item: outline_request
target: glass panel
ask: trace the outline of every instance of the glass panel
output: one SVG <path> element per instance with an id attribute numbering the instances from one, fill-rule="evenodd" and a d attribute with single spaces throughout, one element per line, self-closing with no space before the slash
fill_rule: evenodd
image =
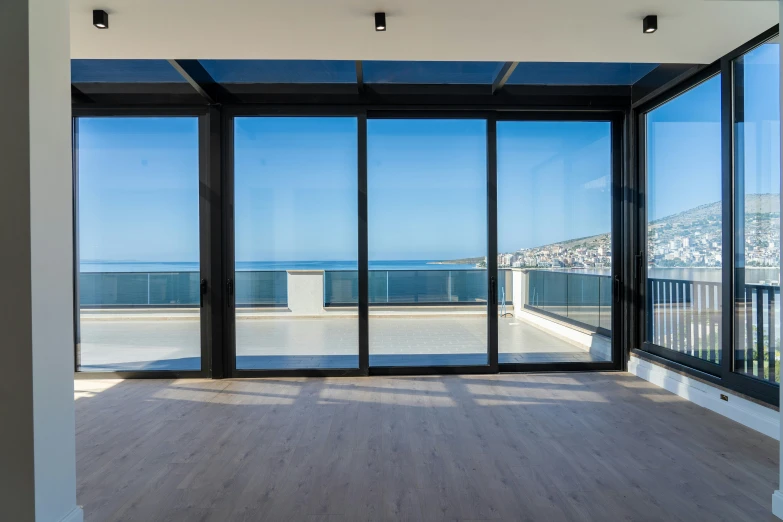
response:
<path id="1" fill-rule="evenodd" d="M 510 76 L 507 84 L 512 85 L 631 85 L 656 68 L 659 64 L 633 63 L 560 63 L 520 62 Z"/>
<path id="2" fill-rule="evenodd" d="M 201 370 L 201 358 L 199 291 L 199 162 L 197 118 L 113 118 L 79 118 L 77 138 L 80 277 L 79 282 L 80 310 L 80 371 L 161 370 Z"/>
<path id="3" fill-rule="evenodd" d="M 355 61 L 301 60 L 201 60 L 201 64 L 215 81 L 221 83 L 353 83 L 357 81 Z"/>
<path id="4" fill-rule="evenodd" d="M 566 274 L 568 278 L 567 311 L 568 318 L 574 321 L 595 327 L 599 326 L 600 307 L 601 303 L 600 296 L 600 286 L 602 278 L 584 274 L 576 273 Z"/>
<path id="5" fill-rule="evenodd" d="M 356 118 L 279 118 L 243 117 L 235 119 L 235 218 L 236 368 L 241 369 L 358 368 L 357 123 Z"/>
<path id="6" fill-rule="evenodd" d="M 165 60 L 131 60 L 109 59 L 73 59 L 71 63 L 71 69 L 72 83 L 186 83 L 185 79 Z"/>
<path id="7" fill-rule="evenodd" d="M 735 340 L 734 345 L 735 371 L 763 380 L 780 383 L 780 140 L 780 90 L 779 43 L 766 43 L 737 59 L 734 64 L 735 197 Z"/>
<path id="8" fill-rule="evenodd" d="M 721 253 L 722 237 L 720 91 L 720 76 L 715 76 L 647 114 L 647 246 L 647 341 L 671 350 L 716 363 L 721 361 Z"/>
<path id="9" fill-rule="evenodd" d="M 409 366 L 488 365 L 486 325 L 487 285 L 486 258 L 486 122 L 482 120 L 368 120 L 368 205 L 370 317 L 370 366 Z"/>
<path id="10" fill-rule="evenodd" d="M 500 363 L 530 363 L 611 361 L 611 298 L 601 300 L 601 290 L 611 292 L 611 187 L 612 169 L 611 122 L 561 122 L 512 121 L 497 123 L 498 171 L 498 263 L 512 281 L 513 297 L 506 305 L 506 314 L 500 314 L 498 327 Z"/>
<path id="11" fill-rule="evenodd" d="M 432 84 L 486 84 L 491 85 L 502 67 L 504 62 L 456 62 L 434 61 L 425 62 L 403 61 L 364 61 L 363 65 L 364 83 Z"/>

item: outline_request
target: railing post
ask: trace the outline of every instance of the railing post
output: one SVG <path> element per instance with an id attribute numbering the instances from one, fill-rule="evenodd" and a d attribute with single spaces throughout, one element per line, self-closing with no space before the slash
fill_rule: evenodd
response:
<path id="1" fill-rule="evenodd" d="M 756 333 L 757 355 L 756 363 L 757 377 L 764 380 L 764 353 L 763 332 L 763 287 L 759 286 L 756 289 Z"/>
<path id="2" fill-rule="evenodd" d="M 745 286 L 745 305 L 744 309 L 746 330 L 744 371 L 752 375 L 753 371 L 753 316 L 752 312 L 753 308 L 753 300 L 754 292 L 752 287 Z"/>
<path id="3" fill-rule="evenodd" d="M 769 361 L 769 376 L 768 380 L 772 382 L 777 382 L 776 377 L 776 370 L 775 319 L 777 315 L 775 312 L 775 288 L 770 286 L 767 290 L 768 294 L 768 321 L 769 325 L 768 334 L 768 352 L 767 350 Z"/>

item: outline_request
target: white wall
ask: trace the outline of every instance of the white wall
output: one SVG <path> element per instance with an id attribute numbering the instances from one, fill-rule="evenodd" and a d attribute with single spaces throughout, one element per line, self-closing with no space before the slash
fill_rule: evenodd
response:
<path id="1" fill-rule="evenodd" d="M 780 435 L 780 420 L 778 412 L 768 407 L 751 401 L 731 392 L 723 390 L 701 381 L 673 371 L 635 356 L 631 356 L 628 365 L 628 371 L 633 374 L 673 393 L 689 401 L 711 410 L 777 440 Z M 720 395 L 725 395 L 728 400 L 723 400 Z"/>
<path id="2" fill-rule="evenodd" d="M 4 368 L 0 389 L 0 520 L 17 522 L 40 521 L 79 521 L 83 517 L 75 501 L 75 434 L 73 384 L 72 192 L 71 171 L 71 126 L 68 1 L 56 0 L 1 0 L 0 5 L 0 70 L 4 76 L 0 86 L 0 99 L 4 100 L 0 129 L 1 184 L 0 199 L 0 276 L 4 296 L 0 300 L 0 348 Z"/>

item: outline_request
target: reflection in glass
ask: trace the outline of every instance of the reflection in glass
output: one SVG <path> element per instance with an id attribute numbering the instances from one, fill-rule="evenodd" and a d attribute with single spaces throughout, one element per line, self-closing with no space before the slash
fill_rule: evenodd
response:
<path id="1" fill-rule="evenodd" d="M 381 84 L 433 84 L 444 85 L 455 84 L 459 85 L 476 84 L 482 84 L 491 85 L 503 67 L 503 62 L 470 62 L 448 61 L 363 61 L 364 80 L 366 83 Z"/>
<path id="2" fill-rule="evenodd" d="M 722 220 L 721 179 L 720 78 L 719 74 L 648 113 L 646 118 L 647 182 L 647 265 L 648 286 L 646 290 L 647 341 L 665 348 L 715 363 L 721 361 L 721 276 Z"/>
<path id="3" fill-rule="evenodd" d="M 735 229 L 734 257 L 735 263 L 735 371 L 766 381 L 780 383 L 780 136 L 779 43 L 765 43 L 734 61 Z"/>
<path id="4" fill-rule="evenodd" d="M 358 368 L 357 146 L 357 122 L 355 118 L 323 118 L 244 117 L 235 119 L 235 260 L 236 368 L 242 369 Z"/>
<path id="5" fill-rule="evenodd" d="M 369 238 L 370 366 L 488 365 L 486 325 L 487 282 L 486 259 L 486 122 L 482 120 L 391 120 L 368 120 L 368 230 Z"/>
<path id="6" fill-rule="evenodd" d="M 500 363 L 593 362 L 611 360 L 611 179 L 612 175 L 611 122 L 551 122 L 519 121 L 497 123 L 498 163 L 498 267 L 512 288 L 502 303 L 498 326 Z"/>
<path id="7" fill-rule="evenodd" d="M 199 195 L 198 118 L 79 118 L 76 138 L 78 163 L 79 211 L 78 239 L 80 259 L 79 297 L 80 301 L 80 371 L 161 370 L 201 370 L 199 287 Z"/>

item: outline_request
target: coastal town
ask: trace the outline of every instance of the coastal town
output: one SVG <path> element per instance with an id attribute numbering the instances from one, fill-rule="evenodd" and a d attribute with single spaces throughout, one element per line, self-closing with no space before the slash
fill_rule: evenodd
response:
<path id="1" fill-rule="evenodd" d="M 714 202 L 651 222 L 648 227 L 649 254 L 648 265 L 663 268 L 720 267 L 722 252 L 722 215 L 720 202 Z M 611 266 L 611 237 L 608 233 L 530 248 L 523 248 L 513 252 L 498 254 L 498 266 L 504 268 L 607 268 Z M 745 267 L 780 267 L 780 227 L 779 194 L 753 194 L 745 197 L 744 257 Z"/>

